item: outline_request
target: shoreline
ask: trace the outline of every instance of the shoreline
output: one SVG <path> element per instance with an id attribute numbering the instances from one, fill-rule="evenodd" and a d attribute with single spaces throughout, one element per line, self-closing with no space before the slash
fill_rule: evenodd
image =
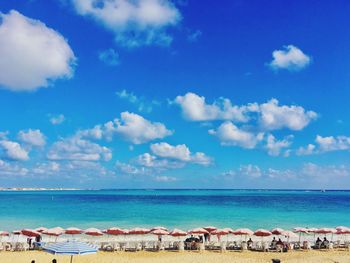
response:
<path id="1" fill-rule="evenodd" d="M 80 256 L 75 256 L 73 263 L 115 263 L 119 262 L 128 263 L 181 263 L 179 262 L 224 263 L 228 262 L 235 263 L 271 263 L 272 259 L 279 259 L 284 263 L 331 263 L 339 262 L 340 263 L 350 262 L 350 255 L 349 251 L 294 251 L 285 253 L 269 252 L 226 252 L 222 253 L 218 252 L 210 252 L 206 251 L 200 252 L 187 251 L 181 252 L 169 252 L 165 251 L 155 252 L 99 252 L 96 254 Z M 38 263 L 50 262 L 55 258 L 60 263 L 69 263 L 70 256 L 52 255 L 44 252 L 32 251 L 24 252 L 0 252 L 0 262 L 5 263 L 27 263 L 34 259 Z"/>

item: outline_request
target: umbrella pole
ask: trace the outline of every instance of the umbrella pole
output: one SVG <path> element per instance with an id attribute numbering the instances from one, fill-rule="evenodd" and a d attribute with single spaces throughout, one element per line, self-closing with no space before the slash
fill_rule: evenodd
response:
<path id="1" fill-rule="evenodd" d="M 71 255 L 70 263 L 74 262 L 73 261 L 73 255 Z"/>

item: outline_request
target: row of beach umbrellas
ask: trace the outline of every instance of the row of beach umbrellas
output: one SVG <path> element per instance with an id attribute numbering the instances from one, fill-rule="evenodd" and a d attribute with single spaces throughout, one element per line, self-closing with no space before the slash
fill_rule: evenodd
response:
<path id="1" fill-rule="evenodd" d="M 350 228 L 343 226 L 339 226 L 335 228 L 308 228 L 298 227 L 293 229 L 293 231 L 276 228 L 271 230 L 261 229 L 254 231 L 247 228 L 241 228 L 234 230 L 230 228 L 218 228 L 211 226 L 200 228 L 196 228 L 188 231 L 184 231 L 179 229 L 175 229 L 171 231 L 164 227 L 159 226 L 151 229 L 138 227 L 129 230 L 116 227 L 113 227 L 105 230 L 101 230 L 96 228 L 89 228 L 84 230 L 74 227 L 64 229 L 60 227 L 50 228 L 49 229 L 42 227 L 35 229 L 26 229 L 13 231 L 12 234 L 18 235 L 21 234 L 30 237 L 35 237 L 42 234 L 57 237 L 64 234 L 69 235 L 78 235 L 83 234 L 93 236 L 101 236 L 105 234 L 110 235 L 142 235 L 146 234 L 163 235 L 168 235 L 177 237 L 189 235 L 200 235 L 207 234 L 221 236 L 230 234 L 244 236 L 251 236 L 253 235 L 261 237 L 275 235 L 279 235 L 291 238 L 298 237 L 295 233 L 304 234 L 338 234 L 343 235 L 350 234 Z M 4 231 L 0 231 L 0 236 L 9 236 L 11 233 Z"/>

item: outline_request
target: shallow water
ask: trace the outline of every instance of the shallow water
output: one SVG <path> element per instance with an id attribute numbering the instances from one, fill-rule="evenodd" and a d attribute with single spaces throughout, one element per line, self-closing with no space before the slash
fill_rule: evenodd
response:
<path id="1" fill-rule="evenodd" d="M 157 225 L 161 225 L 171 228 L 176 227 L 186 229 L 199 226 L 213 225 L 219 227 L 229 227 L 233 228 L 246 227 L 254 229 L 259 228 L 271 228 L 275 227 L 290 228 L 298 226 L 321 227 L 334 227 L 340 225 L 350 225 L 350 191 L 330 191 L 324 192 L 312 191 L 238 190 L 100 190 L 96 191 L 24 191 L 0 192 L 0 229 L 9 230 L 20 228 L 35 228 L 39 226 L 51 227 L 58 226 L 65 227 L 74 226 L 82 228 L 93 227 L 104 228 L 114 226 L 129 228 L 136 226 L 142 226 L 149 227 Z"/>

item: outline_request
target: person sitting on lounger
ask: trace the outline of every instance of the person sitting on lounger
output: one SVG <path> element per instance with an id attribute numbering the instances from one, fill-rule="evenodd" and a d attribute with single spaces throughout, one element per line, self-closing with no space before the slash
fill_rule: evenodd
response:
<path id="1" fill-rule="evenodd" d="M 250 248 L 252 247 L 253 243 L 253 242 L 251 238 L 249 238 L 249 240 L 247 242 L 247 247 Z"/>
<path id="2" fill-rule="evenodd" d="M 279 239 L 276 243 L 276 245 L 279 245 L 283 246 L 283 243 L 281 239 L 279 237 Z"/>
<path id="3" fill-rule="evenodd" d="M 274 236 L 273 239 L 271 242 L 271 248 L 275 248 L 277 244 L 277 242 Z"/>
<path id="4" fill-rule="evenodd" d="M 321 244 L 322 249 L 323 248 L 327 248 L 329 243 L 329 242 L 325 236 L 324 239 Z"/>

